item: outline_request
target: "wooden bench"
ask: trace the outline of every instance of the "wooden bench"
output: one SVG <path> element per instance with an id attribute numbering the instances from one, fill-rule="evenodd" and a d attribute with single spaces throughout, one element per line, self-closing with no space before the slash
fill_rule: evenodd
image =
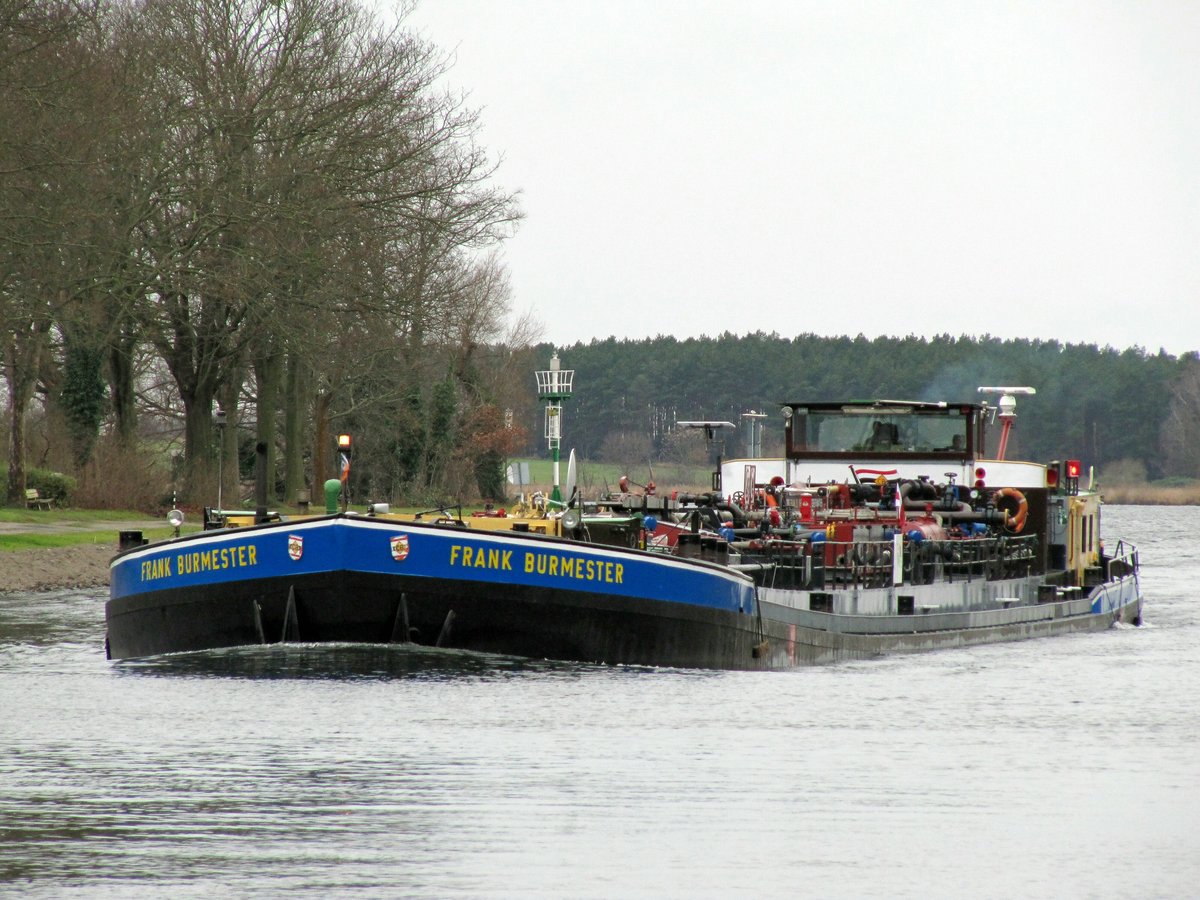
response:
<path id="1" fill-rule="evenodd" d="M 40 496 L 39 492 L 36 488 L 32 488 L 25 491 L 26 504 L 28 509 L 48 510 L 52 508 L 53 502 L 52 498 L 45 498 Z"/>

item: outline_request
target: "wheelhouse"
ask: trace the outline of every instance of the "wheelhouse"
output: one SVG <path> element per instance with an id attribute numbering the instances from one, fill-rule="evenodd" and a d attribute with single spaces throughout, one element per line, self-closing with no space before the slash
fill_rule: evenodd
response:
<path id="1" fill-rule="evenodd" d="M 963 462 L 982 454 L 984 443 L 984 407 L 980 405 L 877 400 L 845 403 L 790 403 L 784 405 L 787 458 L 793 460 L 821 460 L 842 458 L 849 454 L 861 459 L 906 457 L 915 460 L 941 460 Z"/>

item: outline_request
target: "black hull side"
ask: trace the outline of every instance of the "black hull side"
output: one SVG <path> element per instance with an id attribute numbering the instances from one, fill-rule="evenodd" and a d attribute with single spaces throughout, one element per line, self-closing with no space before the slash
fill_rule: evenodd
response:
<path id="1" fill-rule="evenodd" d="M 247 580 L 215 589 L 211 586 L 166 590 L 107 601 L 108 653 L 114 659 L 290 641 L 309 642 L 403 643 L 406 638 L 415 644 L 567 661 L 699 668 L 752 669 L 769 667 L 754 651 L 762 639 L 754 616 L 682 604 L 517 586 L 385 576 L 345 571 L 283 579 Z"/>
<path id="2" fill-rule="evenodd" d="M 290 578 L 247 580 L 215 589 L 211 586 L 166 590 L 107 601 L 108 651 L 113 659 L 283 642 L 393 644 L 410 643 L 541 659 L 595 663 L 719 669 L 775 669 L 1018 640 L 1109 628 L 1116 621 L 1138 622 L 1140 601 L 1111 612 L 990 626 L 892 634 L 852 634 L 806 627 L 787 608 L 765 603 L 765 618 L 683 604 L 499 584 L 378 575 L 346 571 Z"/>

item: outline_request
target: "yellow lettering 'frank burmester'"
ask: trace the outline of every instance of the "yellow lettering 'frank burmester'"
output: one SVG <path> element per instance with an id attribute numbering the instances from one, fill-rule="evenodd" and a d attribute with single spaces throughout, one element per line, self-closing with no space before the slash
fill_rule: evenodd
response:
<path id="1" fill-rule="evenodd" d="M 623 583 L 624 567 L 621 563 L 607 562 L 586 559 L 554 553 L 526 551 L 523 560 L 524 573 L 542 575 L 557 578 L 617 584 Z M 449 566 L 459 568 L 502 571 L 513 571 L 513 550 L 504 550 L 476 547 L 456 543 L 449 546 Z"/>
<path id="2" fill-rule="evenodd" d="M 623 583 L 624 566 L 620 563 L 602 561 L 542 552 L 526 552 L 524 560 L 524 572 L 532 574 L 585 581 L 596 581 L 615 584 Z"/>
<path id="3" fill-rule="evenodd" d="M 143 582 L 171 576 L 173 574 L 172 561 L 170 557 L 161 557 L 156 559 L 143 561 L 141 564 L 141 579 Z"/>
<path id="4" fill-rule="evenodd" d="M 492 548 L 477 548 L 460 544 L 452 544 L 450 548 L 450 565 L 458 567 L 512 571 L 512 550 L 503 550 Z"/>
<path id="5" fill-rule="evenodd" d="M 224 547 L 178 554 L 173 557 L 164 556 L 156 559 L 143 561 L 141 565 L 141 581 L 145 582 L 176 575 L 187 575 L 233 568 L 257 566 L 257 546 L 252 544 L 233 547 Z"/>

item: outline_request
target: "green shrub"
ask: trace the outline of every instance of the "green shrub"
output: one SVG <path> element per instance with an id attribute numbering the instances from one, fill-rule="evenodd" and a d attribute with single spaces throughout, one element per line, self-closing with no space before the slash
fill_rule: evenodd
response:
<path id="1" fill-rule="evenodd" d="M 36 489 L 41 497 L 50 499 L 60 506 L 69 506 L 73 494 L 77 485 L 76 479 L 62 473 L 39 469 L 29 469 L 26 474 L 27 487 Z"/>

